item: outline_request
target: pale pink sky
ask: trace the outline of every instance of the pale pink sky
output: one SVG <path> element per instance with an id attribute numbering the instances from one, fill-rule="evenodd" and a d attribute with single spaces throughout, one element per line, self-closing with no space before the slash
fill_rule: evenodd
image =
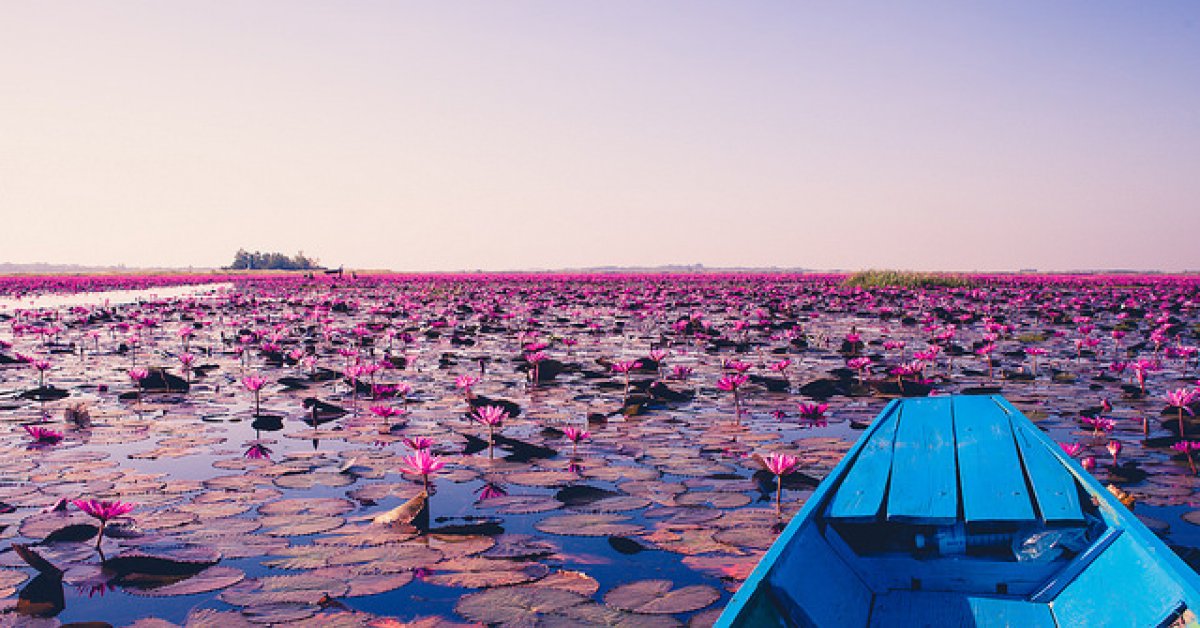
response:
<path id="1" fill-rule="evenodd" d="M 0 261 L 183 266 L 225 265 L 237 248 L 308 252 L 333 265 L 411 270 L 504 269 L 684 263 L 850 269 L 872 267 L 973 270 L 1114 268 L 1200 270 L 1200 2 L 843 3 L 656 1 L 410 3 L 281 1 L 277 2 L 7 2 L 0 10 Z"/>

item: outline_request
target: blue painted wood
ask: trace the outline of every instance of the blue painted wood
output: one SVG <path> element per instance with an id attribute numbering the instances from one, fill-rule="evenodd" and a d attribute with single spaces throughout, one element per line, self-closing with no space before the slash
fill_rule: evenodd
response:
<path id="1" fill-rule="evenodd" d="M 990 522 L 1033 522 L 1035 517 L 1008 414 L 989 397 L 979 396 L 959 396 L 952 399 L 953 425 L 957 456 L 964 520 L 969 523 Z"/>
<path id="2" fill-rule="evenodd" d="M 970 626 L 972 617 L 970 608 L 963 596 L 945 593 L 902 591 L 894 591 L 876 595 L 872 606 L 869 625 L 872 628 L 906 628 L 956 626 Z"/>
<path id="3" fill-rule="evenodd" d="M 1016 599 L 1005 599 L 977 596 L 967 596 L 950 593 L 915 591 L 893 591 L 875 596 L 869 626 L 886 628 L 936 627 L 955 626 L 1034 628 L 1054 628 L 1056 624 L 1049 608 L 1044 604 L 1035 604 Z"/>
<path id="4" fill-rule="evenodd" d="M 1083 514 L 1079 500 L 1079 491 L 1074 477 L 1053 452 L 1046 449 L 1030 430 L 1037 430 L 1035 426 L 1018 424 L 1014 422 L 1013 431 L 1041 516 L 1045 522 L 1053 524 L 1078 523 L 1084 520 Z"/>
<path id="5" fill-rule="evenodd" d="M 976 628 L 1036 628 L 1043 627 L 1052 628 L 1057 626 L 1050 608 L 1044 604 L 1031 603 L 1015 600 L 986 597 L 969 597 L 968 602 L 971 609 L 973 624 Z"/>
<path id="6" fill-rule="evenodd" d="M 1058 623 L 1064 626 L 1159 626 L 1184 603 L 1182 589 L 1154 558 L 1129 535 L 1122 535 L 1110 546 L 1060 594 L 1049 604 Z"/>
<path id="7" fill-rule="evenodd" d="M 900 411 L 895 409 L 901 406 L 895 405 L 875 420 L 881 424 L 866 442 L 832 498 L 830 507 L 826 516 L 835 519 L 867 521 L 875 519 L 880 512 L 892 464 L 893 444 Z"/>
<path id="8" fill-rule="evenodd" d="M 1000 584 L 1011 595 L 1026 596 L 1036 591 L 1062 567 L 1061 563 L 1040 562 L 1026 563 L 1014 561 L 993 562 L 970 556 L 953 556 L 934 559 L 920 559 L 900 553 L 860 558 L 853 564 L 873 590 L 880 591 L 911 588 L 913 580 L 919 581 L 921 590 L 948 592 L 955 592 L 961 594 L 998 592 Z"/>
<path id="9" fill-rule="evenodd" d="M 1009 411 L 1013 422 L 1021 421 L 1033 439 L 1041 443 L 1046 450 L 1052 452 L 1068 470 L 1090 498 L 1099 504 L 1099 512 L 1109 526 L 1118 528 L 1159 565 L 1180 588 L 1187 607 L 1194 610 L 1200 608 L 1200 575 L 1185 563 L 1127 509 L 1089 473 L 1082 468 L 1077 461 L 1067 456 L 1049 436 L 1037 428 L 1003 397 L 995 396 L 996 402 Z M 1126 600 L 1136 599 L 1141 592 L 1137 590 L 1124 590 Z"/>
<path id="10" fill-rule="evenodd" d="M 956 521 L 958 513 L 958 498 L 956 462 L 950 397 L 904 399 L 895 438 L 887 508 L 888 520 L 934 524 L 950 524 Z"/>
<path id="11" fill-rule="evenodd" d="M 803 625 L 826 626 L 863 626 L 867 621 L 871 602 L 872 592 L 830 547 L 813 522 L 801 529 L 781 555 L 774 568 L 768 576 L 768 583 L 773 596 Z"/>
<path id="12" fill-rule="evenodd" d="M 1065 567 L 1046 581 L 1031 595 L 1029 599 L 1036 602 L 1050 602 L 1057 596 L 1082 573 L 1091 566 L 1092 562 L 1111 546 L 1124 532 L 1119 528 L 1108 528 L 1101 537 L 1094 542 Z"/>
<path id="13" fill-rule="evenodd" d="M 761 589 L 769 587 L 767 577 L 774 569 L 778 561 L 804 526 L 813 524 L 820 512 L 826 507 L 830 496 L 864 446 L 884 423 L 876 420 L 864 433 L 847 454 L 821 483 L 799 512 L 794 516 L 787 526 L 734 595 L 715 623 L 715 628 L 728 628 L 732 626 L 756 626 L 750 620 L 747 606 L 752 597 Z M 900 400 L 893 400 L 885 407 L 880 416 L 895 412 Z"/>

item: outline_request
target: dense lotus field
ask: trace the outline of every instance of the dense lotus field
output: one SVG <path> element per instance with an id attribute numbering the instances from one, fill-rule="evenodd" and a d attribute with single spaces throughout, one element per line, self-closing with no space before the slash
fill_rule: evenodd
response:
<path id="1" fill-rule="evenodd" d="M 0 446 L 0 625 L 36 625 L 90 621 L 142 626 L 229 626 L 302 622 L 320 625 L 709 625 L 782 528 L 890 397 L 1000 391 L 1097 476 L 1134 499 L 1134 511 L 1192 564 L 1200 563 L 1200 481 L 1191 463 L 1200 439 L 1196 400 L 1199 282 L 1196 277 L 978 276 L 962 287 L 849 287 L 840 276 L 396 276 L 350 278 L 207 277 L 221 286 L 195 285 L 194 278 L 0 280 Z M 146 289 L 141 299 L 123 303 L 101 293 L 41 307 L 35 296 L 102 288 Z M 148 294 L 175 284 L 191 284 L 169 297 Z"/>

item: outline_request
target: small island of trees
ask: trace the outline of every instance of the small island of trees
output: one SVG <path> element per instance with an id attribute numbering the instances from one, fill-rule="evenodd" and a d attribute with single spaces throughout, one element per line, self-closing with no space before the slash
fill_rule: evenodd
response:
<path id="1" fill-rule="evenodd" d="M 232 264 L 226 269 L 235 270 L 314 270 L 321 269 L 316 259 L 305 256 L 302 251 L 291 257 L 277 252 L 264 253 L 259 251 L 249 252 L 240 248 L 236 253 Z"/>

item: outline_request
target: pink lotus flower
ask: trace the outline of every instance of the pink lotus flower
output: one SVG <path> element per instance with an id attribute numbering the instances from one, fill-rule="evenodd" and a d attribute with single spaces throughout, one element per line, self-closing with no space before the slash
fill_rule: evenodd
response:
<path id="1" fill-rule="evenodd" d="M 418 437 L 406 438 L 401 442 L 414 451 L 427 450 L 431 448 L 434 442 L 429 438 L 417 436 Z"/>
<path id="2" fill-rule="evenodd" d="M 63 434 L 59 432 L 43 427 L 31 425 L 25 425 L 24 428 L 36 445 L 51 445 L 56 444 L 63 439 Z"/>
<path id="3" fill-rule="evenodd" d="M 489 405 L 479 407 L 475 409 L 472 415 L 479 422 L 490 427 L 500 426 L 509 416 L 508 411 L 501 406 Z"/>
<path id="4" fill-rule="evenodd" d="M 1187 412 L 1190 416 L 1194 416 L 1194 412 L 1190 406 L 1195 400 L 1200 391 L 1196 389 L 1179 388 L 1167 393 L 1166 400 L 1169 406 L 1177 408 L 1178 420 L 1179 437 L 1184 438 L 1186 434 L 1183 417 L 1183 413 Z"/>
<path id="5" fill-rule="evenodd" d="M 1077 443 L 1059 443 L 1060 446 L 1067 455 L 1073 457 L 1077 456 L 1085 449 L 1084 445 Z"/>
<path id="6" fill-rule="evenodd" d="M 263 377 L 259 376 L 251 375 L 242 378 L 241 382 L 246 389 L 251 392 L 258 392 L 263 388 L 267 380 Z"/>
<path id="7" fill-rule="evenodd" d="M 827 423 L 825 419 L 825 414 L 829 407 L 829 403 L 809 403 L 799 402 L 797 406 L 801 418 L 816 427 L 824 427 Z"/>
<path id="8" fill-rule="evenodd" d="M 30 363 L 33 368 L 38 371 L 39 379 L 39 388 L 44 387 L 45 372 L 51 368 L 51 362 L 46 359 L 33 359 Z"/>
<path id="9" fill-rule="evenodd" d="M 633 370 L 641 367 L 642 365 L 640 361 L 620 361 L 612 363 L 611 368 L 613 372 L 626 374 Z"/>
<path id="10" fill-rule="evenodd" d="M 489 457 L 494 456 L 494 433 L 496 428 L 501 426 L 504 420 L 508 419 L 509 415 L 507 410 L 500 406 L 489 405 L 485 406 L 477 407 L 472 414 L 475 419 L 488 427 L 489 435 Z"/>
<path id="11" fill-rule="evenodd" d="M 1112 457 L 1113 466 L 1117 465 L 1118 456 L 1122 449 L 1122 445 L 1119 441 L 1113 440 L 1107 444 L 1106 448 Z"/>
<path id="12" fill-rule="evenodd" d="M 496 498 L 503 497 L 508 495 L 507 491 L 501 486 L 495 483 L 486 483 L 476 491 L 480 494 L 477 501 L 485 501 Z"/>
<path id="13" fill-rule="evenodd" d="M 612 372 L 624 374 L 624 387 L 623 398 L 627 403 L 630 385 L 630 372 L 642 366 L 641 362 L 637 361 L 618 361 L 611 364 Z"/>
<path id="14" fill-rule="evenodd" d="M 1079 420 L 1093 428 L 1093 436 L 1099 435 L 1102 432 L 1111 432 L 1115 427 L 1115 422 L 1114 420 L 1101 417 L 1088 417 L 1084 416 Z"/>
<path id="15" fill-rule="evenodd" d="M 772 453 L 764 457 L 763 460 L 769 471 L 777 476 L 781 476 L 789 474 L 794 471 L 799 462 L 798 457 L 786 454 Z"/>
<path id="16" fill-rule="evenodd" d="M 795 471 L 799 463 L 799 459 L 795 456 L 777 453 L 772 453 L 762 458 L 763 462 L 769 471 L 776 476 L 776 506 L 777 514 L 781 512 L 782 481 L 782 477 Z"/>
<path id="17" fill-rule="evenodd" d="M 673 366 L 671 375 L 672 379 L 679 380 L 684 380 L 688 379 L 694 370 L 693 368 L 685 365 L 677 365 Z"/>
<path id="18" fill-rule="evenodd" d="M 369 407 L 369 411 L 376 416 L 385 419 L 389 419 L 392 417 L 403 414 L 403 410 L 390 405 L 374 405 Z"/>
<path id="19" fill-rule="evenodd" d="M 750 363 L 733 358 L 723 360 L 722 365 L 722 370 L 733 370 L 740 374 L 748 371 L 753 366 Z"/>
<path id="20" fill-rule="evenodd" d="M 100 521 L 99 531 L 95 548 L 99 549 L 102 541 L 105 527 L 110 520 L 127 514 L 135 508 L 134 504 L 117 501 L 106 501 L 91 499 L 87 500 L 72 500 L 73 504 L 83 512 Z"/>
<path id="21" fill-rule="evenodd" d="M 260 443 L 254 443 L 245 451 L 244 456 L 249 459 L 253 459 L 257 460 L 261 459 L 265 459 L 269 460 L 272 453 L 272 450 Z"/>
<path id="22" fill-rule="evenodd" d="M 590 438 L 590 434 L 588 431 L 570 426 L 564 428 L 563 432 L 564 436 L 572 443 L 572 457 L 575 456 L 578 444 L 582 441 Z"/>
<path id="23" fill-rule="evenodd" d="M 250 375 L 245 377 L 241 380 L 243 385 L 247 390 L 252 392 L 254 396 L 255 406 L 255 416 L 259 415 L 261 410 L 260 401 L 261 390 L 266 383 L 266 379 L 260 376 Z"/>
<path id="24" fill-rule="evenodd" d="M 145 368 L 139 367 L 135 367 L 128 370 L 128 377 L 135 383 L 133 384 L 140 386 L 141 381 L 147 378 L 149 374 L 148 370 Z"/>
<path id="25" fill-rule="evenodd" d="M 1195 465 L 1191 452 L 1200 449 L 1200 442 L 1181 440 L 1172 445 L 1170 449 L 1186 454 L 1191 472 L 1195 475 L 1197 471 Z"/>
<path id="26" fill-rule="evenodd" d="M 1096 461 L 1094 457 L 1088 456 L 1081 460 L 1081 466 L 1089 473 L 1093 471 L 1096 465 Z"/>
<path id="27" fill-rule="evenodd" d="M 726 392 L 735 392 L 748 381 L 748 377 L 740 374 L 734 374 L 730 375 L 725 375 L 720 378 L 716 384 L 719 389 Z"/>
<path id="28" fill-rule="evenodd" d="M 421 449 L 416 451 L 411 455 L 402 458 L 403 467 L 402 471 L 422 476 L 425 491 L 428 493 L 429 487 L 429 475 L 443 468 L 445 463 L 436 456 L 431 454 L 428 449 Z"/>

